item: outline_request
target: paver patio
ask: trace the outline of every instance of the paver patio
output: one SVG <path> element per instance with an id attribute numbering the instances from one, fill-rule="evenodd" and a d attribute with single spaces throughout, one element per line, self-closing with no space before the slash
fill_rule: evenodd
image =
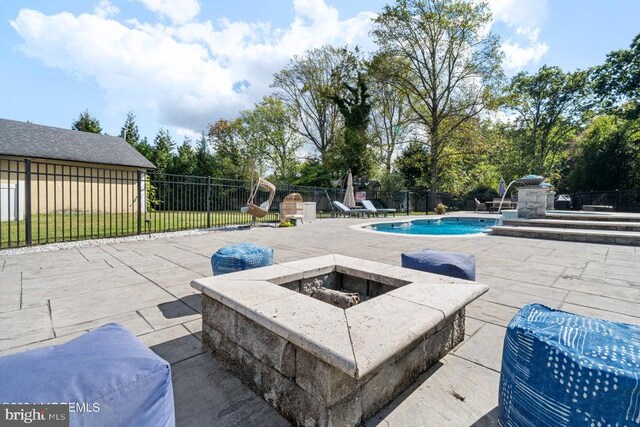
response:
<path id="1" fill-rule="evenodd" d="M 368 220 L 336 219 L 322 220 L 296 228 L 259 228 L 243 231 L 219 232 L 169 239 L 148 240 L 83 248 L 18 255 L 0 255 L 0 355 L 68 341 L 88 330 L 110 322 L 121 323 L 136 334 L 153 350 L 172 364 L 177 422 L 179 426 L 220 425 L 288 425 L 279 414 L 226 371 L 202 347 L 200 341 L 200 295 L 188 285 L 191 279 L 210 275 L 209 256 L 221 246 L 244 241 L 274 247 L 278 263 L 334 253 L 399 265 L 401 252 L 423 248 L 464 252 L 476 254 L 478 281 L 490 286 L 490 291 L 467 307 L 466 340 L 367 423 L 370 425 L 460 425 L 495 425 L 502 343 L 506 325 L 519 308 L 533 301 L 581 314 L 640 325 L 640 249 L 635 247 L 551 241 L 493 236 L 440 237 L 408 236 L 362 232 L 349 227 Z"/>

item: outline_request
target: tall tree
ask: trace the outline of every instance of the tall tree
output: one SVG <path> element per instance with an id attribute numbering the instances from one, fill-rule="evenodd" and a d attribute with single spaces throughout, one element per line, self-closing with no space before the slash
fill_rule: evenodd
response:
<path id="1" fill-rule="evenodd" d="M 395 4 L 386 6 L 376 19 L 373 34 L 382 52 L 389 56 L 391 65 L 386 71 L 391 83 L 406 96 L 409 105 L 417 120 L 426 130 L 426 144 L 429 150 L 430 162 L 430 181 L 429 208 L 435 207 L 438 185 L 438 171 L 440 158 L 456 133 L 466 122 L 477 117 L 490 103 L 491 90 L 501 75 L 501 56 L 497 37 L 486 30 L 492 19 L 486 2 L 471 2 L 463 0 L 396 0 Z"/>
<path id="2" fill-rule="evenodd" d="M 81 131 L 99 134 L 102 133 L 102 129 L 100 123 L 98 119 L 90 115 L 91 114 L 86 110 L 80 114 L 77 119 L 73 122 L 72 126 L 72 130 Z"/>
<path id="3" fill-rule="evenodd" d="M 406 100 L 406 96 L 390 83 L 389 76 L 385 75 L 385 70 L 389 68 L 384 62 L 389 60 L 385 54 L 376 54 L 369 65 L 369 84 L 371 89 L 372 99 L 371 124 L 374 145 L 377 151 L 377 155 L 385 170 L 387 175 L 391 172 L 393 157 L 400 145 L 408 141 L 410 134 L 413 115 Z"/>
<path id="4" fill-rule="evenodd" d="M 631 119 L 640 117 L 640 33 L 633 40 L 629 48 L 612 52 L 607 55 L 605 63 L 592 69 L 591 74 L 592 87 L 597 97 L 602 103 L 606 110 L 622 114 Z"/>
<path id="5" fill-rule="evenodd" d="M 195 161 L 194 174 L 201 176 L 216 176 L 215 164 L 214 159 L 209 149 L 209 143 L 203 130 L 200 138 L 197 143 L 195 153 Z"/>
<path id="6" fill-rule="evenodd" d="M 296 156 L 297 152 L 302 146 L 302 140 L 295 130 L 296 126 L 296 120 L 293 109 L 285 104 L 282 100 L 271 97 L 266 97 L 252 109 L 244 111 L 241 116 L 244 125 L 246 142 L 256 154 L 258 160 L 265 160 L 267 164 L 274 172 L 275 178 L 281 180 L 291 179 L 295 176 L 298 164 Z"/>
<path id="7" fill-rule="evenodd" d="M 140 142 L 140 136 L 138 128 L 136 122 L 136 117 L 133 111 L 130 110 L 127 114 L 125 122 L 120 132 L 119 136 L 127 141 L 132 146 L 137 149 Z"/>
<path id="8" fill-rule="evenodd" d="M 341 51 L 331 46 L 325 46 L 318 49 L 310 50 L 299 56 L 294 56 L 287 66 L 275 75 L 273 85 L 276 90 L 276 96 L 292 107 L 298 122 L 297 130 L 304 139 L 313 144 L 322 158 L 336 141 L 339 124 L 339 114 L 337 106 L 327 97 L 327 93 L 332 93 L 335 82 L 333 78 L 335 69 L 341 62 Z"/>
<path id="9" fill-rule="evenodd" d="M 249 150 L 244 140 L 242 122 L 239 118 L 232 121 L 220 119 L 209 126 L 207 134 L 214 149 L 214 159 L 218 172 L 218 176 L 231 179 L 250 179 L 256 167 L 260 167 L 257 163 L 257 155 Z"/>
<path id="10" fill-rule="evenodd" d="M 194 150 L 191 145 L 191 140 L 189 137 L 185 137 L 182 144 L 177 148 L 177 155 L 173 157 L 171 164 L 169 168 L 168 172 L 173 174 L 188 175 L 193 175 L 196 166 Z"/>
<path id="11" fill-rule="evenodd" d="M 343 138 L 336 151 L 338 156 L 337 165 L 342 165 L 342 170 L 349 169 L 357 177 L 368 177 L 373 167 L 373 159 L 367 133 L 370 121 L 371 104 L 366 74 L 366 70 L 357 50 L 352 52 L 343 47 L 341 54 L 342 61 L 334 71 L 333 77 L 335 82 L 333 92 L 328 94 L 330 99 L 336 104 L 344 122 Z"/>
<path id="12" fill-rule="evenodd" d="M 161 174 L 167 172 L 172 164 L 173 156 L 173 151 L 175 147 L 175 144 L 168 130 L 160 128 L 154 140 L 153 151 L 153 162 L 157 168 L 156 171 Z"/>
<path id="13" fill-rule="evenodd" d="M 574 136 L 583 119 L 582 113 L 585 108 L 587 73 L 580 71 L 566 73 L 557 67 L 552 67 L 544 65 L 536 74 L 531 75 L 525 72 L 520 73 L 513 77 L 508 88 L 507 108 L 516 113 L 512 136 L 515 141 L 521 164 L 528 169 L 528 173 L 537 173 L 548 177 L 552 175 L 559 164 L 568 144 Z"/>

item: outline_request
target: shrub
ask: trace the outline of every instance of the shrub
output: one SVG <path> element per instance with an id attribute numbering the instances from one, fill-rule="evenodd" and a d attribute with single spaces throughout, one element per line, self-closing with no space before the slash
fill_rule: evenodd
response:
<path id="1" fill-rule="evenodd" d="M 468 193 L 467 196 L 468 198 L 473 199 L 474 198 L 480 201 L 489 201 L 495 198 L 499 197 L 499 193 L 493 188 L 489 186 L 485 185 L 480 185 Z"/>
<path id="2" fill-rule="evenodd" d="M 445 205 L 441 203 L 438 203 L 435 208 L 436 213 L 439 215 L 445 214 L 448 207 Z"/>

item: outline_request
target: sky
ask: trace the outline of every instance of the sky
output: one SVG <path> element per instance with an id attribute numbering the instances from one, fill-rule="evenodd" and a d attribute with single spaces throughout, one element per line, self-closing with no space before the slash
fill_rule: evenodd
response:
<path id="1" fill-rule="evenodd" d="M 186 136 L 194 138 L 211 123 L 220 118 L 232 119 L 271 92 L 272 76 L 294 56 L 323 45 L 360 46 L 367 52 L 376 48 L 370 37 L 371 21 L 387 2 L 380 0 L 0 0 L 0 117 L 66 128 L 86 109 L 100 120 L 104 133 L 118 134 L 129 110 L 135 113 L 141 134 L 152 140 L 160 127 L 168 129 L 178 142 Z M 640 32 L 640 0 L 488 0 L 493 16 L 492 31 L 499 35 L 505 57 L 504 68 L 508 77 L 520 71 L 534 72 L 544 64 L 559 66 L 566 71 L 589 67 L 603 62 L 608 52 L 628 47 L 634 36 Z"/>

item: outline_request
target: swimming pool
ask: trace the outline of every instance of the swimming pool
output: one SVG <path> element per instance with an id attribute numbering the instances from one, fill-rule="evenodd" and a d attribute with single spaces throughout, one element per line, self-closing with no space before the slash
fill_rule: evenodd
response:
<path id="1" fill-rule="evenodd" d="M 452 218 L 419 219 L 410 221 L 400 222 L 392 222 L 370 224 L 362 227 L 369 230 L 388 233 L 418 235 L 438 235 L 442 236 L 449 235 L 463 235 L 483 233 L 489 232 L 491 226 L 495 225 L 495 220 L 490 219 L 458 218 Z"/>

